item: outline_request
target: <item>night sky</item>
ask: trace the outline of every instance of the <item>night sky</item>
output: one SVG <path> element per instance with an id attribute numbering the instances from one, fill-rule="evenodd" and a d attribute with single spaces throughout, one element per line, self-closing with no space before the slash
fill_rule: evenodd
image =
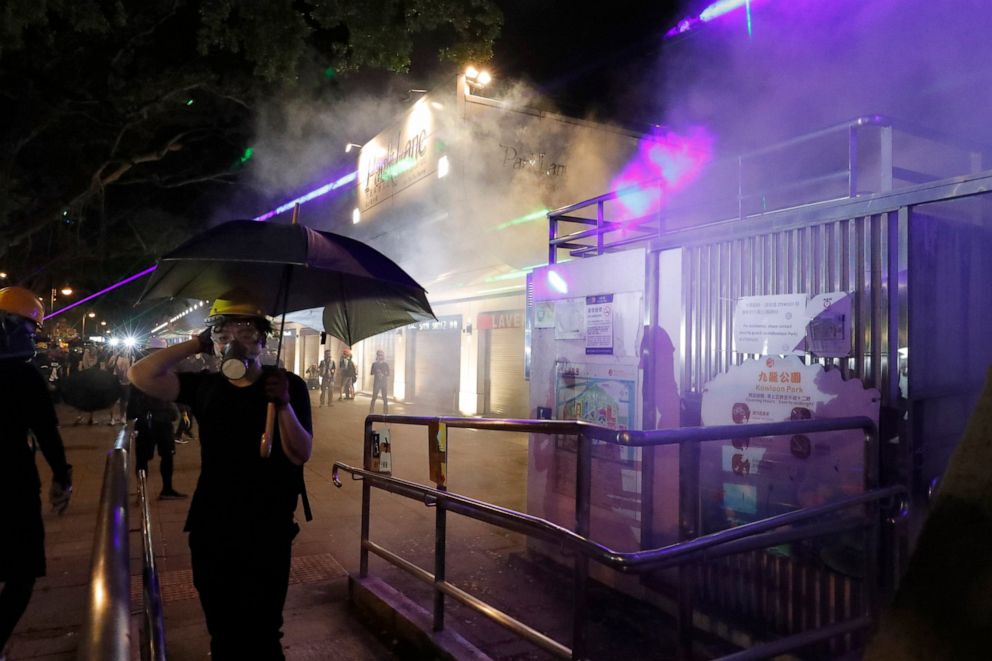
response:
<path id="1" fill-rule="evenodd" d="M 596 110 L 610 116 L 638 116 L 636 112 L 624 109 L 619 101 L 626 98 L 626 87 L 643 83 L 659 56 L 663 34 L 677 21 L 679 10 L 674 1 L 614 0 L 608 3 L 574 2 L 559 0 L 504 0 L 501 4 L 505 13 L 503 35 L 496 44 L 494 68 L 513 77 L 531 80 L 544 93 L 555 100 L 568 115 Z"/>

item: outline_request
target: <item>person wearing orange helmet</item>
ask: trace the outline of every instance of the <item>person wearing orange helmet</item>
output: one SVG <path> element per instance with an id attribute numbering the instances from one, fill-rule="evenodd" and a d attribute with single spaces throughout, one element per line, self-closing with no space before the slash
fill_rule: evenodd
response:
<path id="1" fill-rule="evenodd" d="M 0 584 L 0 659 L 7 642 L 30 600 L 36 578 L 45 575 L 44 530 L 41 501 L 41 483 L 28 433 L 33 435 L 53 473 L 49 496 L 52 507 L 60 515 L 67 509 L 71 494 L 71 466 L 67 463 L 54 406 L 44 377 L 30 361 L 35 352 L 34 337 L 44 318 L 44 305 L 31 291 L 20 287 L 0 288 L 0 418 L 3 422 L 0 438 L 0 532 Z"/>

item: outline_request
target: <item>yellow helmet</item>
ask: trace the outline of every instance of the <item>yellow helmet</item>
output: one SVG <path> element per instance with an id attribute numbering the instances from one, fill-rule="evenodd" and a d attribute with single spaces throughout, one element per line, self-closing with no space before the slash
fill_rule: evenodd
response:
<path id="1" fill-rule="evenodd" d="M 43 302 L 29 290 L 21 287 L 13 286 L 0 289 L 0 310 L 12 314 L 31 320 L 40 327 L 45 315 Z"/>
<path id="2" fill-rule="evenodd" d="M 235 290 L 215 299 L 205 320 L 209 326 L 225 317 L 251 317 L 265 319 L 267 314 L 258 303 L 252 299 L 248 293 L 243 290 Z"/>

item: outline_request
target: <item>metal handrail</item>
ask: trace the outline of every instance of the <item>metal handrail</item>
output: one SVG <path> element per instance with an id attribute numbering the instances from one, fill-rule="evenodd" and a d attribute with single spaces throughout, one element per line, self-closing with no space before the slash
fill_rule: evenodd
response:
<path id="1" fill-rule="evenodd" d="M 879 500 L 906 495 L 902 485 L 878 489 L 878 447 L 875 423 L 868 417 L 803 420 L 769 423 L 645 431 L 617 431 L 581 421 L 518 420 L 442 417 L 367 415 L 362 470 L 337 461 L 332 469 L 332 481 L 340 488 L 339 470 L 344 470 L 363 483 L 360 577 L 368 576 L 368 553 L 373 553 L 435 587 L 434 627 L 438 632 L 444 628 L 444 596 L 450 596 L 558 657 L 584 658 L 586 646 L 585 634 L 589 559 L 621 572 L 637 573 L 675 566 L 683 573 L 687 565 L 727 555 L 850 530 L 863 530 L 866 535 L 866 558 L 873 554 L 880 531 Z M 589 536 L 593 440 L 631 447 L 652 447 L 749 437 L 801 434 L 861 428 L 865 435 L 865 493 L 820 506 L 804 508 L 665 547 L 626 553 L 614 550 L 592 541 Z M 376 422 L 425 426 L 445 439 L 441 460 L 447 465 L 447 428 L 457 428 L 572 435 L 577 435 L 576 522 L 574 532 L 547 520 L 448 492 L 441 477 L 436 489 L 372 471 L 372 426 Z M 571 649 L 445 581 L 445 515 L 450 511 L 552 543 L 576 554 L 574 569 L 573 645 Z M 370 540 L 370 506 L 372 486 L 435 506 L 435 573 L 428 572 Z M 877 618 L 876 572 L 871 561 L 865 560 L 865 582 L 868 587 L 865 614 L 818 631 L 807 631 L 753 647 L 745 652 L 751 658 L 759 658 L 763 650 L 790 650 L 870 626 Z M 679 643 L 691 639 L 691 599 L 682 593 L 691 580 L 680 585 Z M 831 514 L 859 505 L 868 508 L 862 517 L 830 518 Z"/>
<path id="2" fill-rule="evenodd" d="M 883 488 L 821 505 L 802 508 L 674 544 L 647 550 L 624 552 L 615 550 L 545 519 L 450 492 L 355 467 L 341 462 L 335 462 L 332 469 L 332 483 L 340 488 L 339 469 L 349 473 L 357 480 L 368 480 L 370 484 L 385 491 L 430 504 L 443 505 L 446 510 L 557 545 L 563 550 L 579 553 L 603 565 L 624 573 L 637 573 L 671 567 L 687 562 L 704 561 L 724 555 L 770 547 L 790 541 L 861 528 L 867 524 L 861 519 L 821 520 L 826 516 L 849 508 L 903 495 L 907 490 L 900 485 Z M 762 537 L 759 542 L 744 544 L 740 542 L 785 526 L 801 526 L 773 536 Z M 725 553 L 725 547 L 733 550 Z"/>
<path id="3" fill-rule="evenodd" d="M 916 183 L 936 180 L 935 176 L 897 166 L 893 162 L 893 133 L 940 143 L 967 155 L 972 163 L 971 170 L 980 169 L 983 158 L 992 147 L 880 115 L 865 115 L 714 162 L 709 169 L 730 166 L 736 170 L 736 194 L 737 212 L 732 219 L 740 221 L 756 212 L 745 208 L 745 202 L 826 182 L 847 179 L 845 191 L 829 200 L 853 199 L 868 191 L 859 191 L 858 183 L 862 170 L 858 147 L 859 132 L 867 127 L 873 127 L 882 133 L 879 148 L 883 182 L 875 193 L 891 190 L 893 178 Z M 549 263 L 557 262 L 557 249 L 569 249 L 572 256 L 586 256 L 646 241 L 650 236 L 631 236 L 607 243 L 604 235 L 623 230 L 628 235 L 632 225 L 631 220 L 616 222 L 608 220 L 605 215 L 605 204 L 631 193 L 639 193 L 665 182 L 660 179 L 650 179 L 550 211 L 547 215 L 549 222 Z M 748 163 L 784 153 L 826 137 L 844 133 L 848 134 L 847 164 L 842 169 L 800 179 L 784 181 L 778 176 L 774 185 L 765 185 L 756 190 L 746 190 Z M 632 224 L 648 226 L 641 231 L 653 230 L 659 235 L 663 234 L 663 216 L 659 212 Z M 592 225 L 592 229 L 558 236 L 558 224 L 566 222 Z M 761 213 L 828 201 L 827 199 L 795 200 L 791 203 L 774 205 L 772 209 L 762 209 Z M 665 215 L 670 218 L 679 207 L 677 201 L 674 206 L 668 206 Z M 595 218 L 585 218 L 574 214 L 596 212 Z M 580 244 L 575 241 L 594 238 L 595 242 Z M 733 179 L 728 175 L 727 187 L 733 186 Z M 722 222 L 731 218 L 719 218 L 713 222 Z M 734 199 L 729 195 L 725 200 L 729 204 Z"/>
<path id="4" fill-rule="evenodd" d="M 166 647 L 163 609 L 158 572 L 155 560 L 149 502 L 147 494 L 147 471 L 143 469 L 137 472 L 138 491 L 142 522 L 143 567 L 142 573 L 143 581 L 143 641 L 142 658 L 157 661 L 166 661 Z"/>
<path id="5" fill-rule="evenodd" d="M 86 616 L 82 628 L 82 635 L 76 658 L 82 661 L 130 661 L 130 589 L 128 503 L 128 455 L 134 431 L 134 422 L 130 421 L 120 429 L 107 456 L 96 526 L 91 564 L 91 578 Z"/>

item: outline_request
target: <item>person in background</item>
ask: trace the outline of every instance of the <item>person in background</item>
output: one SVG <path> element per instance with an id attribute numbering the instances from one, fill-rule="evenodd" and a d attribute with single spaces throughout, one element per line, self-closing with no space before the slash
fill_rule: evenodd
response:
<path id="1" fill-rule="evenodd" d="M 206 618 L 212 658 L 216 661 L 238 660 L 281 661 L 284 657 L 281 644 L 282 612 L 288 588 L 292 541 L 299 529 L 294 517 L 299 495 L 304 495 L 304 510 L 308 512 L 303 479 L 303 465 L 313 452 L 310 399 L 303 379 L 282 369 L 262 366 L 260 359 L 272 327 L 261 307 L 245 292 L 237 291 L 214 301 L 206 321 L 208 328 L 197 337 L 154 352 L 131 366 L 130 382 L 150 396 L 189 405 L 198 423 L 201 454 L 201 470 L 186 522 L 194 583 Z M 220 372 L 176 373 L 175 368 L 186 356 L 217 351 L 223 358 Z M 275 406 L 276 424 L 270 457 L 262 458 L 259 443 L 266 425 L 267 403 Z"/>
<path id="2" fill-rule="evenodd" d="M 339 396 L 339 402 L 343 399 L 354 399 L 354 384 L 356 380 L 357 371 L 353 361 L 350 349 L 344 349 L 339 363 L 338 372 L 341 376 L 341 390 Z"/>
<path id="3" fill-rule="evenodd" d="M 136 471 L 144 470 L 147 474 L 149 463 L 157 449 L 160 460 L 160 472 L 162 484 L 159 500 L 170 500 L 183 499 L 188 496 L 175 490 L 173 484 L 175 441 L 173 434 L 173 423 L 179 416 L 174 404 L 151 396 L 129 384 L 130 393 L 127 400 L 126 418 L 135 420 L 135 436 Z M 152 338 L 147 345 L 149 353 L 165 348 L 165 342 L 159 338 Z"/>
<path id="4" fill-rule="evenodd" d="M 112 425 L 121 424 L 125 423 L 128 400 L 131 391 L 127 373 L 131 366 L 130 351 L 124 350 L 110 358 L 108 365 L 110 370 L 116 376 L 121 387 L 121 397 L 111 409 L 111 417 L 107 424 Z"/>
<path id="5" fill-rule="evenodd" d="M 87 344 L 84 349 L 79 364 L 79 369 L 84 370 L 97 368 L 99 364 L 99 352 L 93 345 Z M 91 425 L 94 423 L 94 414 L 91 410 L 87 415 L 81 415 L 76 418 L 73 424 L 78 426 L 86 418 L 86 424 Z"/>
<path id="6" fill-rule="evenodd" d="M 388 416 L 388 406 L 387 389 L 388 383 L 391 373 L 389 365 L 385 360 L 385 355 L 383 350 L 376 351 L 376 358 L 371 367 L 370 373 L 373 378 L 372 394 L 369 412 L 373 414 L 377 395 L 381 393 L 383 404 L 383 413 Z"/>
<path id="7" fill-rule="evenodd" d="M 34 336 L 44 317 L 44 305 L 32 292 L 20 287 L 0 288 L 0 417 L 3 421 L 0 445 L 0 553 L 0 658 L 14 629 L 29 603 L 37 577 L 45 576 L 44 528 L 40 493 L 41 484 L 28 434 L 32 433 L 53 475 L 49 493 L 50 506 L 60 515 L 67 510 L 72 490 L 72 467 L 67 462 L 56 415 L 45 380 L 30 361 L 35 352 Z"/>
<path id="8" fill-rule="evenodd" d="M 320 386 L 318 368 L 316 364 L 311 364 L 311 366 L 307 368 L 306 373 L 307 381 L 307 385 L 310 390 L 318 390 Z"/>
<path id="9" fill-rule="evenodd" d="M 326 404 L 328 406 L 333 406 L 333 387 L 335 379 L 336 368 L 336 364 L 331 355 L 331 350 L 325 350 L 323 359 L 318 366 L 318 370 L 320 381 L 320 395 L 319 406 L 322 407 Z"/>

